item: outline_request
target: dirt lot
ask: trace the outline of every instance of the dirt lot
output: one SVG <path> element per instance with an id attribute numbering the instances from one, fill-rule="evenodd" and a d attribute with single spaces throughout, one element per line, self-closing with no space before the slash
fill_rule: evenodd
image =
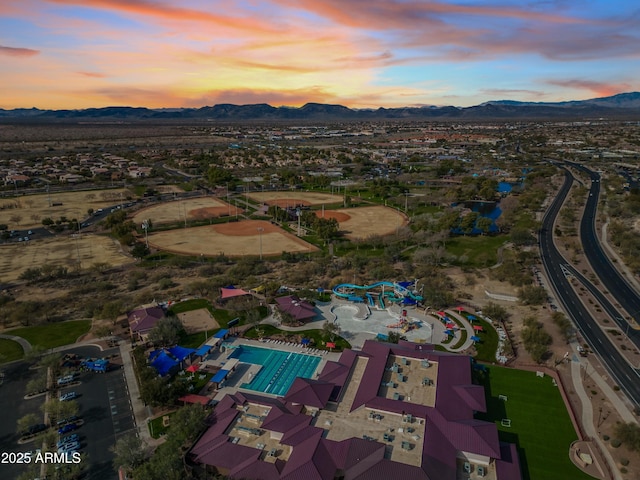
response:
<path id="1" fill-rule="evenodd" d="M 259 255 L 262 248 L 262 255 L 280 255 L 283 251 L 294 252 L 310 252 L 318 249 L 293 235 L 266 221 L 256 220 L 245 220 L 245 221 L 183 229 L 178 229 L 149 235 L 149 244 L 154 248 L 184 254 L 195 255 L 216 256 L 222 253 L 229 256 Z"/>
<path id="2" fill-rule="evenodd" d="M 380 206 L 365 207 L 334 210 L 317 211 L 316 215 L 320 217 L 331 218 L 335 218 L 339 221 L 340 228 L 345 234 L 346 238 L 355 239 L 359 238 L 363 239 L 375 235 L 381 236 L 393 233 L 398 228 L 408 224 L 408 220 L 405 215 L 392 208 Z"/>
<path id="3" fill-rule="evenodd" d="M 71 236 L 58 237 L 50 239 L 8 244 L 0 246 L 0 280 L 4 282 L 13 281 L 19 278 L 20 274 L 28 268 L 47 266 L 64 266 L 71 270 L 76 269 L 79 256 L 81 263 L 81 268 L 86 269 L 97 263 L 105 263 L 114 266 L 130 263 L 134 260 L 122 253 L 120 245 L 115 241 L 107 237 L 94 235 L 83 235 L 79 237 Z"/>
<path id="4" fill-rule="evenodd" d="M 344 200 L 342 196 L 316 192 L 305 192 L 293 191 L 289 192 L 283 191 L 275 192 L 257 192 L 247 195 L 253 200 L 271 205 L 277 205 L 282 207 L 300 205 L 316 205 L 340 203 Z"/>
<path id="5" fill-rule="evenodd" d="M 180 313 L 177 315 L 184 327 L 186 332 L 189 334 L 200 332 L 210 331 L 219 328 L 220 326 L 216 320 L 214 319 L 206 308 Z"/>
<path id="6" fill-rule="evenodd" d="M 218 217 L 224 215 L 236 215 L 236 207 L 232 206 L 221 200 L 211 197 L 202 197 L 163 203 L 146 208 L 137 212 L 133 218 L 134 223 L 140 224 L 145 220 L 150 219 L 154 224 L 171 223 L 179 222 L 184 220 L 186 214 L 188 220 L 200 220 Z M 243 213 L 243 209 L 238 209 L 237 213 Z"/>
<path id="7" fill-rule="evenodd" d="M 10 229 L 21 229 L 42 226 L 42 219 L 49 217 L 57 221 L 62 215 L 70 219 L 77 219 L 81 221 L 88 216 L 87 210 L 91 208 L 95 210 L 120 203 L 128 198 L 133 198 L 133 194 L 129 190 L 123 189 L 111 189 L 109 190 L 99 190 L 72 192 L 41 194 L 0 200 L 0 224 L 7 224 Z M 12 220 L 12 216 L 20 216 L 19 222 Z"/>

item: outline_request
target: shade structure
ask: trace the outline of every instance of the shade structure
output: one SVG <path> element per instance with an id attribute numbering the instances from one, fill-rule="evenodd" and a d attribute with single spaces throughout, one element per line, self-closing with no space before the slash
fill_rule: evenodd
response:
<path id="1" fill-rule="evenodd" d="M 301 344 L 306 345 L 308 345 L 310 343 L 310 339 L 306 338 L 304 338 L 301 340 Z"/>
<path id="2" fill-rule="evenodd" d="M 479 325 L 474 325 L 473 327 L 474 331 L 479 332 L 479 331 L 483 331 L 483 327 Z"/>
<path id="3" fill-rule="evenodd" d="M 446 325 L 447 329 L 453 329 L 457 326 L 453 323 L 447 323 Z"/>
<path id="4" fill-rule="evenodd" d="M 464 311 L 464 307 L 460 306 L 459 306 L 455 308 L 458 312 L 460 312 Z"/>
<path id="5" fill-rule="evenodd" d="M 447 335 L 452 335 L 453 333 L 453 331 L 448 329 L 443 332 L 443 333 Z"/>
<path id="6" fill-rule="evenodd" d="M 467 315 L 467 319 L 470 321 L 474 321 L 476 320 L 476 316 L 472 315 Z"/>
<path id="7" fill-rule="evenodd" d="M 446 313 L 443 311 L 437 311 L 439 312 L 435 312 L 439 315 L 444 317 L 445 315 L 446 317 Z"/>
<path id="8" fill-rule="evenodd" d="M 327 348 L 335 348 L 336 346 L 337 345 L 333 342 L 327 342 L 326 344 Z"/>
<path id="9" fill-rule="evenodd" d="M 192 373 L 196 372 L 199 368 L 199 365 L 195 364 L 194 364 L 190 366 L 185 370 L 188 372 Z"/>
<path id="10" fill-rule="evenodd" d="M 480 337 L 476 336 L 471 336 L 471 340 L 475 342 L 476 342 L 480 341 Z"/>

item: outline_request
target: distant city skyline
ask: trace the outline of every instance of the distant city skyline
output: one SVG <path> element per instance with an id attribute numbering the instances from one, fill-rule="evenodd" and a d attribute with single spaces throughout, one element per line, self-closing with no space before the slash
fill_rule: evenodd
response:
<path id="1" fill-rule="evenodd" d="M 208 0 L 6 0 L 0 3 L 0 108 L 31 108 L 55 109 L 124 106 L 157 108 L 198 107 L 222 103 L 300 106 L 309 102 L 341 104 L 353 108 L 441 105 L 469 106 L 500 99 L 543 102 L 586 99 L 640 90 L 640 8 L 632 0 L 462 1 L 376 0 L 259 0 L 235 2 Z"/>

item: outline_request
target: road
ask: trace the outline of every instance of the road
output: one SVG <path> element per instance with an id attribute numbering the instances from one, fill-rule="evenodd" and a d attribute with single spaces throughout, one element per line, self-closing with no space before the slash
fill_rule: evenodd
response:
<path id="1" fill-rule="evenodd" d="M 600 174 L 590 170 L 581 165 L 571 164 L 591 177 L 591 185 L 584 212 L 580 225 L 580 237 L 584 253 L 598 278 L 610 294 L 620 306 L 640 324 L 640 295 L 619 272 L 604 251 L 596 233 L 595 221 L 600 190 Z M 630 323 L 617 312 L 612 318 L 636 346 L 640 349 L 640 332 L 631 327 Z"/>
<path id="2" fill-rule="evenodd" d="M 559 302 L 563 305 L 564 309 L 571 318 L 585 340 L 599 357 L 615 381 L 634 404 L 640 406 L 640 377 L 635 369 L 631 367 L 612 342 L 607 334 L 599 326 L 583 304 L 581 299 L 572 286 L 568 277 L 572 275 L 579 281 L 589 282 L 571 267 L 565 258 L 560 254 L 553 241 L 553 226 L 560 209 L 571 187 L 573 178 L 569 171 L 565 169 L 565 180 L 554 201 L 547 211 L 543 220 L 540 236 L 540 247 L 542 261 L 551 285 Z M 603 308 L 616 309 L 605 299 L 607 305 L 603 304 Z"/>

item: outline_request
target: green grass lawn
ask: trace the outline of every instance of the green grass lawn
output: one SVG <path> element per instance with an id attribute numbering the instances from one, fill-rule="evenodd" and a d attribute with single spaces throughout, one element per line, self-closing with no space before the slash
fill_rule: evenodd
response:
<path id="1" fill-rule="evenodd" d="M 90 330 L 91 324 L 91 320 L 79 320 L 77 321 L 71 321 L 55 323 L 51 323 L 29 327 L 18 328 L 4 332 L 10 335 L 19 336 L 26 339 L 32 346 L 47 349 L 63 346 L 76 342 L 79 337 L 85 334 Z"/>
<path id="2" fill-rule="evenodd" d="M 498 235 L 496 236 L 457 236 L 447 241 L 446 249 L 449 254 L 454 255 L 459 259 L 453 263 L 460 266 L 479 268 L 489 267 L 497 263 L 497 249 L 509 239 L 504 235 Z"/>
<path id="3" fill-rule="evenodd" d="M 497 423 L 500 440 L 517 444 L 524 480 L 579 480 L 592 478 L 575 467 L 569 457 L 569 446 L 577 437 L 558 388 L 553 385 L 552 378 L 548 376 L 541 378 L 534 372 L 497 367 L 489 367 L 484 386 L 488 413 L 476 415 L 482 419 Z M 504 418 L 511 419 L 511 427 L 502 427 L 500 421 Z M 507 401 L 500 400 L 498 395 L 507 395 Z"/>
<path id="4" fill-rule="evenodd" d="M 216 308 L 206 299 L 193 299 L 175 304 L 169 309 L 169 313 L 175 315 L 194 310 L 205 308 L 211 313 L 222 329 L 223 328 L 227 328 L 229 321 L 237 317 L 240 318 L 238 325 L 242 325 L 246 323 L 245 319 L 243 314 L 237 314 L 229 310 Z M 261 319 L 266 317 L 268 313 L 268 308 L 265 306 L 258 306 L 254 308 L 258 310 Z M 216 333 L 213 331 L 209 333 Z"/>
<path id="5" fill-rule="evenodd" d="M 311 339 L 315 342 L 312 346 L 317 349 L 326 350 L 324 334 L 322 330 L 316 329 L 292 332 L 281 330 L 271 325 L 261 325 L 258 327 L 261 331 L 263 337 L 267 337 L 278 334 L 291 335 L 300 335 L 303 337 Z M 342 337 L 337 336 L 334 341 L 336 348 L 332 351 L 340 351 L 351 348 L 350 343 Z M 256 339 L 259 337 L 255 327 L 253 327 L 245 332 L 245 337 Z"/>
<path id="6" fill-rule="evenodd" d="M 12 340 L 6 339 L 0 339 L 0 364 L 9 362 L 17 360 L 23 357 L 24 353 L 22 346 L 18 343 Z"/>
<path id="7" fill-rule="evenodd" d="M 496 357 L 495 356 L 498 345 L 498 334 L 495 328 L 488 322 L 476 316 L 476 320 L 471 325 L 479 325 L 483 327 L 483 332 L 476 332 L 476 334 L 481 340 L 475 344 L 476 352 L 475 360 L 491 363 L 496 361 Z"/>
<path id="8" fill-rule="evenodd" d="M 167 432 L 171 425 L 171 417 L 177 412 L 174 411 L 151 420 L 148 423 L 149 431 L 152 437 L 156 439 L 163 435 Z M 163 416 L 169 416 L 169 426 L 165 427 L 163 421 Z"/>
<path id="9" fill-rule="evenodd" d="M 205 308 L 209 310 L 212 314 L 214 309 L 209 301 L 205 299 L 191 299 L 189 300 L 183 301 L 172 305 L 169 310 L 169 313 L 177 314 L 200 309 Z"/>

